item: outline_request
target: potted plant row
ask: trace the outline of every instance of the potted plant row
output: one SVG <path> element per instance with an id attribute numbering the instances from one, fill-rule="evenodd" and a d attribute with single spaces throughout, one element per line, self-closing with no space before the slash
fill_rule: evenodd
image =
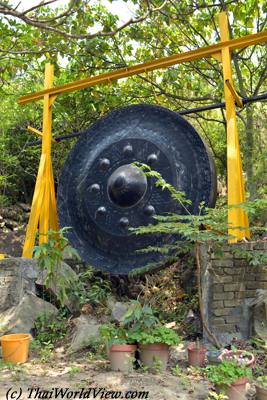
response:
<path id="1" fill-rule="evenodd" d="M 100 328 L 100 332 L 103 338 L 107 339 L 108 352 L 112 370 L 127 371 L 133 369 L 133 362 L 137 360 L 136 351 L 138 349 L 141 364 L 147 367 L 156 367 L 160 370 L 165 370 L 167 365 L 169 354 L 169 346 L 180 343 L 180 338 L 173 330 L 164 326 L 160 322 L 155 316 L 152 309 L 147 305 L 142 306 L 139 301 L 132 301 L 130 307 L 123 318 L 123 322 L 119 325 L 114 324 L 104 325 Z"/>
<path id="2" fill-rule="evenodd" d="M 231 360 L 225 360 L 220 363 L 216 365 L 210 365 L 205 368 L 205 373 L 210 382 L 214 384 L 217 392 L 225 394 L 229 400 L 244 400 L 246 395 L 246 385 L 252 376 L 252 370 L 245 365 L 238 365 L 237 361 Z"/>

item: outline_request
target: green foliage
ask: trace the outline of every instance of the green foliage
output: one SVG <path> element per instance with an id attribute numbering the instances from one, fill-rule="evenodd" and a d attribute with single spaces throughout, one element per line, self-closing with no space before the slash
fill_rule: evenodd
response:
<path id="1" fill-rule="evenodd" d="M 83 371 L 82 370 L 80 367 L 79 367 L 75 365 L 71 365 L 69 370 L 69 374 L 71 378 L 72 378 L 77 374 Z"/>
<path id="2" fill-rule="evenodd" d="M 235 206 L 243 209 L 251 216 L 257 217 L 261 215 L 264 210 L 266 213 L 267 205 L 267 198 L 262 198 L 264 199 L 256 199 L 252 201 L 248 201 L 244 202 L 237 206 Z"/>
<path id="3" fill-rule="evenodd" d="M 224 244 L 228 240 L 234 237 L 228 234 L 227 213 L 227 206 L 213 209 L 207 208 L 202 202 L 199 207 L 199 213 L 196 215 L 192 214 L 188 205 L 191 203 L 185 198 L 185 194 L 177 190 L 163 179 L 160 173 L 154 171 L 146 164 L 135 163 L 138 167 L 142 169 L 144 174 L 149 177 L 154 179 L 155 186 L 169 191 L 171 196 L 184 210 L 184 214 L 168 213 L 165 215 L 158 215 L 153 217 L 157 223 L 130 229 L 137 235 L 157 233 L 165 235 L 179 235 L 184 240 L 178 240 L 169 245 L 169 243 L 161 246 L 151 246 L 145 249 L 139 250 L 142 252 L 159 252 L 166 255 L 171 254 L 177 256 L 193 248 L 195 244 L 208 243 L 208 244 L 215 243 L 217 247 Z M 238 206 L 241 207 L 246 207 L 247 212 L 257 213 L 257 210 L 264 208 L 266 204 L 266 200 L 254 200 Z M 257 265 L 266 260 L 266 252 L 259 253 L 253 252 L 247 252 L 246 256 L 249 257 L 250 265 Z M 267 227 L 253 226 L 251 228 L 253 232 L 259 232 L 267 231 Z M 238 248 L 232 245 L 232 250 L 238 252 Z"/>
<path id="4" fill-rule="evenodd" d="M 123 325 L 129 328 L 133 328 L 138 331 L 149 329 L 155 325 L 159 324 L 159 320 L 154 314 L 154 312 L 150 306 L 146 304 L 142 305 L 138 300 L 132 300 L 129 308 L 123 317 Z"/>
<path id="5" fill-rule="evenodd" d="M 166 182 L 165 180 L 160 173 L 156 171 L 151 169 L 151 167 L 146 164 L 138 162 L 136 162 L 132 164 L 136 166 L 139 168 L 144 171 L 145 175 L 150 178 L 153 178 L 155 186 L 159 187 L 163 190 L 167 189 L 170 193 L 172 198 L 184 208 L 185 214 L 191 214 L 185 206 L 191 204 L 191 200 L 187 199 L 184 192 L 179 191 L 173 187 L 170 183 Z"/>
<path id="6" fill-rule="evenodd" d="M 89 303 L 95 306 L 105 306 L 107 300 L 110 293 L 111 293 L 111 289 L 110 282 L 102 277 L 97 276 L 94 271 L 92 267 L 87 267 L 85 271 L 78 274 L 78 280 L 73 287 L 72 292 L 78 298 L 81 305 L 86 304 L 84 303 Z"/>
<path id="7" fill-rule="evenodd" d="M 5 195 L 0 195 L 0 208 L 9 206 L 10 205 L 9 198 Z"/>
<path id="8" fill-rule="evenodd" d="M 67 319 L 67 312 L 62 308 L 57 315 L 47 314 L 45 313 L 39 316 L 35 322 L 35 326 L 36 332 L 34 339 L 30 343 L 30 347 L 32 351 L 37 351 L 38 355 L 38 359 L 43 363 L 47 363 L 51 361 L 54 357 L 54 350 L 55 344 L 59 342 L 64 339 L 67 333 L 68 326 Z"/>
<path id="9" fill-rule="evenodd" d="M 0 370 L 8 369 L 10 370 L 14 369 L 15 365 L 15 364 L 8 362 L 4 362 L 1 358 L 0 360 Z"/>
<path id="10" fill-rule="evenodd" d="M 90 350 L 86 355 L 86 357 L 88 360 L 105 358 L 106 354 L 106 346 L 107 340 L 106 343 L 103 343 L 103 338 L 101 337 L 102 338 L 98 337 L 100 338 L 95 338 L 91 340 L 89 345 L 90 349 Z"/>
<path id="11" fill-rule="evenodd" d="M 267 376 L 259 376 L 256 380 L 256 384 L 261 387 L 267 389 Z"/>
<path id="12" fill-rule="evenodd" d="M 176 333 L 173 330 L 161 325 L 159 320 L 154 314 L 153 310 L 150 306 L 146 304 L 142 305 L 138 300 L 133 300 L 129 308 L 125 314 L 123 318 L 123 323 L 124 327 L 128 329 L 128 333 L 132 341 L 142 344 L 163 343 L 170 345 L 174 345 L 180 343 L 180 339 Z"/>
<path id="13" fill-rule="evenodd" d="M 179 378 L 179 382 L 182 386 L 186 388 L 191 385 L 191 381 L 190 379 L 179 365 L 177 364 L 175 367 L 171 368 L 171 373 L 175 376 Z"/>
<path id="14" fill-rule="evenodd" d="M 135 340 L 137 343 L 144 344 L 162 343 L 166 344 L 170 346 L 177 345 L 181 342 L 181 338 L 171 329 L 164 326 L 156 326 L 149 329 L 142 331 L 133 329 L 133 331 L 131 334 L 131 338 Z"/>
<path id="15" fill-rule="evenodd" d="M 240 246 L 234 246 L 230 249 L 236 258 L 242 258 L 246 259 L 251 266 L 258 266 L 265 265 L 267 261 L 267 255 L 266 251 L 258 251 L 260 250 L 254 251 L 248 251 L 248 249 Z"/>
<path id="16" fill-rule="evenodd" d="M 239 365 L 232 361 L 224 361 L 216 365 L 207 366 L 204 370 L 206 377 L 214 384 L 220 386 L 229 386 L 233 383 L 240 378 L 244 377 L 251 378 L 252 374 L 251 368 L 249 368 L 243 365 Z"/>
<path id="17" fill-rule="evenodd" d="M 62 274 L 62 263 L 64 254 L 68 257 L 76 256 L 78 259 L 78 255 L 75 249 L 70 246 L 68 240 L 64 235 L 68 228 L 64 228 L 58 231 L 48 231 L 48 242 L 39 245 L 34 247 L 34 258 L 37 258 L 38 266 L 44 270 L 46 274 L 45 284 L 48 289 L 51 284 L 57 286 L 59 289 L 58 296 L 61 306 L 63 306 L 65 301 L 67 298 L 67 289 L 72 287 L 73 283 L 66 274 Z"/>
<path id="18" fill-rule="evenodd" d="M 228 400 L 228 396 L 225 395 L 221 393 L 216 393 L 216 392 L 211 390 L 210 392 L 209 390 L 209 396 L 207 400 Z"/>
<path id="19" fill-rule="evenodd" d="M 39 352 L 38 359 L 39 359 L 41 363 L 48 363 L 52 361 L 54 357 L 54 346 L 50 343 L 48 343 L 43 346 L 39 348 Z"/>
<path id="20" fill-rule="evenodd" d="M 231 206 L 231 208 L 241 208 L 245 211 L 246 211 L 249 216 L 252 223 L 250 228 L 253 234 L 255 235 L 260 234 L 266 232 L 267 222 L 267 199 L 266 197 L 264 198 L 258 198 L 248 201 L 239 204 L 235 206 Z M 267 194 L 267 190 L 266 193 L 264 194 Z"/>
<path id="21" fill-rule="evenodd" d="M 100 333 L 102 337 L 102 338 L 106 340 L 109 347 L 113 344 L 132 344 L 136 341 L 135 340 L 131 335 L 131 331 L 128 330 L 121 326 L 117 326 L 112 324 L 102 324 L 100 328 Z"/>
<path id="22" fill-rule="evenodd" d="M 183 371 L 180 365 L 178 363 L 175 367 L 171 368 L 171 370 L 172 374 L 179 377 L 180 376 L 183 374 Z"/>
<path id="23" fill-rule="evenodd" d="M 142 169 L 145 175 L 149 177 L 153 177 L 155 186 L 169 191 L 172 197 L 178 204 L 182 206 L 185 214 L 181 215 L 174 213 L 168 213 L 165 215 L 158 215 L 153 218 L 158 222 L 152 225 L 143 226 L 130 229 L 136 234 L 147 234 L 156 233 L 176 235 L 180 235 L 184 240 L 179 240 L 170 245 L 150 247 L 141 251 L 158 251 L 164 254 L 174 250 L 179 253 L 183 252 L 189 249 L 193 242 L 197 242 L 202 243 L 214 240 L 222 242 L 232 237 L 226 232 L 228 227 L 226 221 L 227 209 L 223 208 L 219 209 L 213 209 L 205 208 L 203 203 L 199 204 L 199 215 L 193 215 L 187 206 L 191 202 L 185 198 L 185 194 L 176 189 L 164 180 L 159 172 L 151 170 L 149 165 L 137 163 L 138 167 Z"/>
<path id="24" fill-rule="evenodd" d="M 57 316 L 47 314 L 43 314 L 37 318 L 36 323 L 35 321 L 36 335 L 34 341 L 36 347 L 44 345 L 45 346 L 49 345 L 53 345 L 58 341 L 62 340 L 66 335 L 68 326 L 67 321 L 66 312 L 62 309 Z"/>
<path id="25" fill-rule="evenodd" d="M 267 341 L 260 338 L 254 337 L 253 336 L 250 340 L 251 344 L 253 344 L 257 349 L 259 351 L 264 353 L 267 349 Z"/>
<path id="26" fill-rule="evenodd" d="M 123 318 L 122 323 L 118 326 L 115 324 L 102 325 L 100 329 L 101 336 L 108 341 L 109 346 L 114 343 L 121 344 L 129 344 L 138 343 L 142 344 L 163 343 L 170 345 L 180 344 L 181 340 L 180 337 L 171 329 L 161 325 L 158 319 L 154 314 L 154 312 L 148 304 L 143 305 L 137 300 L 133 300 Z"/>

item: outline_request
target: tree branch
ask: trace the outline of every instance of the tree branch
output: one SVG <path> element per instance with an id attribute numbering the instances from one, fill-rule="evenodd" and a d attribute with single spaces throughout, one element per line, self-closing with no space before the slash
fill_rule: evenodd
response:
<path id="1" fill-rule="evenodd" d="M 145 20 L 153 13 L 160 11 L 165 5 L 167 1 L 165 0 L 159 7 L 155 8 L 148 7 L 147 11 L 143 15 L 136 18 L 132 18 L 120 26 L 109 32 L 105 32 L 102 30 L 92 34 L 71 34 L 66 32 L 47 24 L 45 21 L 35 20 L 27 16 L 28 10 L 26 12 L 20 12 L 14 9 L 2 2 L 0 2 L 0 14 L 11 16 L 17 18 L 21 20 L 28 25 L 44 30 L 57 34 L 69 39 L 92 39 L 96 37 L 111 37 L 115 35 L 119 32 L 123 30 L 127 27 L 131 25 L 139 23 Z M 45 4 L 56 1 L 57 0 L 51 0 Z M 40 8 L 43 4 L 39 3 Z"/>
<path id="2" fill-rule="evenodd" d="M 46 1 L 42 0 L 41 2 L 34 6 L 26 10 L 21 13 L 23 15 L 25 15 L 35 10 L 40 8 L 41 7 L 57 2 L 59 0 L 49 0 L 45 2 Z M 0 1 L 0 5 L 2 5 L 1 3 Z"/>
<path id="3" fill-rule="evenodd" d="M 193 98 L 181 96 L 170 93 L 165 91 L 161 86 L 147 78 L 143 76 L 139 75 L 138 75 L 141 79 L 152 85 L 157 88 L 160 92 L 159 94 L 162 94 L 168 97 L 173 97 L 171 98 L 178 99 L 184 101 L 194 102 L 199 101 L 213 100 L 213 97 L 210 95 L 208 95 L 200 97 L 191 97 Z"/>

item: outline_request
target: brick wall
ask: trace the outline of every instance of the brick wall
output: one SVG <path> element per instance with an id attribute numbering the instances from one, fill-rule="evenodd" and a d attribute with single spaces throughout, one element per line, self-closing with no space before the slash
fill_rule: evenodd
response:
<path id="1" fill-rule="evenodd" d="M 205 319 L 209 328 L 218 338 L 224 344 L 229 343 L 234 337 L 238 339 L 243 338 L 248 338 L 252 332 L 253 308 L 252 303 L 256 296 L 256 289 L 267 289 L 267 265 L 255 266 L 249 265 L 247 259 L 234 256 L 231 250 L 231 246 L 240 246 L 248 251 L 258 252 L 267 251 L 267 242 L 249 242 L 251 243 L 229 245 L 223 248 L 223 255 L 219 257 L 214 255 L 213 250 L 203 245 L 201 249 L 201 277 Z M 204 337 L 208 338 L 204 331 Z"/>

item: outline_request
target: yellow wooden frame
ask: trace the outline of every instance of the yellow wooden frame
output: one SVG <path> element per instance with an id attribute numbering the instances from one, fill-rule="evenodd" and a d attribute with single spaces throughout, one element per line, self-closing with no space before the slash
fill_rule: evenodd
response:
<path id="1" fill-rule="evenodd" d="M 44 99 L 43 110 L 43 133 L 29 126 L 28 130 L 42 137 L 42 152 L 40 162 L 33 198 L 29 221 L 26 232 L 26 237 L 23 250 L 23 257 L 30 258 L 32 257 L 36 236 L 39 226 L 39 243 L 45 243 L 48 239 L 48 229 L 58 230 L 59 228 L 56 206 L 56 202 L 51 154 L 52 132 L 52 106 L 56 96 L 54 95 L 45 94 L 43 97 Z M 53 88 L 54 68 L 51 64 L 46 64 L 45 69 L 45 76 L 44 85 L 45 89 Z"/>
<path id="2" fill-rule="evenodd" d="M 222 63 L 224 82 L 224 88 L 226 108 L 227 132 L 227 165 L 228 187 L 228 206 L 237 205 L 245 201 L 245 194 L 238 136 L 236 112 L 236 104 L 242 107 L 242 101 L 234 89 L 231 65 L 231 51 L 267 41 L 267 31 L 249 35 L 239 38 L 230 40 L 229 35 L 227 14 L 223 11 L 219 16 L 219 25 L 221 37 L 221 42 L 210 46 L 158 59 L 96 76 L 83 79 L 59 86 L 53 88 L 53 65 L 47 64 L 45 68 L 45 81 L 43 90 L 26 95 L 19 98 L 19 105 L 43 99 L 43 128 L 41 133 L 30 126 L 30 131 L 42 137 L 42 153 L 36 183 L 23 252 L 23 257 L 31 258 L 37 232 L 39 226 L 39 243 L 48 241 L 48 229 L 58 230 L 58 223 L 51 157 L 52 127 L 52 106 L 57 95 L 105 83 L 110 83 L 119 79 L 158 69 L 166 68 L 172 65 L 193 61 L 206 57 L 214 57 Z M 235 237 L 234 242 L 250 236 L 248 217 L 242 208 L 229 208 L 228 215 L 229 233 Z"/>

